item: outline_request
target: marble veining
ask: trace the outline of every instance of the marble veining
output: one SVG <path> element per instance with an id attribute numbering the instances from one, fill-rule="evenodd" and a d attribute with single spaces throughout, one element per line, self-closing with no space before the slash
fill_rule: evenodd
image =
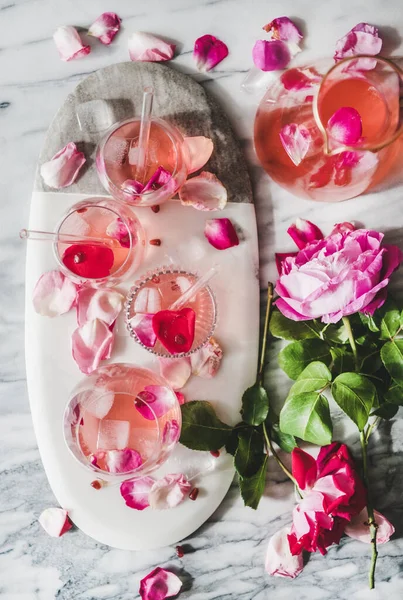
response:
<path id="1" fill-rule="evenodd" d="M 300 63 L 333 53 L 335 41 L 359 21 L 376 23 L 387 38 L 386 51 L 400 54 L 403 17 L 399 0 L 386 3 L 379 0 L 347 0 L 315 2 L 308 0 L 249 0 L 149 0 L 144 4 L 123 0 L 113 5 L 105 0 L 67 0 L 56 3 L 51 0 L 0 0 L 1 24 L 0 80 L 1 221 L 0 260 L 1 336 L 0 471 L 0 597 L 9 600 L 131 600 L 136 597 L 140 578 L 157 565 L 169 566 L 178 571 L 185 583 L 181 598 L 196 600 L 397 600 L 403 597 L 403 420 L 396 418 L 375 432 L 370 451 L 370 463 L 376 506 L 394 522 L 397 531 L 392 541 L 380 549 L 376 591 L 367 591 L 368 547 L 346 537 L 339 546 L 331 549 L 325 558 L 312 555 L 301 576 L 295 581 L 270 578 L 264 573 L 264 556 L 268 537 L 289 521 L 294 499 L 292 489 L 275 466 L 271 464 L 264 498 L 257 512 L 244 508 L 234 485 L 220 507 L 202 528 L 184 542 L 186 556 L 178 560 L 173 548 L 138 553 L 115 550 L 94 542 L 76 529 L 59 540 L 48 538 L 36 520 L 42 509 L 55 503 L 41 465 L 30 419 L 25 380 L 24 351 L 24 277 L 25 247 L 18 239 L 18 230 L 26 225 L 36 163 L 49 123 L 65 98 L 84 76 L 102 67 L 127 60 L 127 38 L 133 30 L 146 30 L 176 41 L 180 53 L 171 66 L 195 77 L 226 111 L 242 145 L 252 179 L 259 223 L 262 290 L 275 275 L 273 252 L 292 248 L 284 231 L 297 214 L 315 221 L 328 232 L 335 221 L 352 219 L 385 230 L 389 241 L 403 245 L 401 218 L 401 186 L 334 206 L 299 200 L 270 182 L 255 161 L 251 137 L 253 119 L 259 97 L 240 92 L 240 85 L 251 65 L 250 51 L 264 24 L 282 14 L 296 18 L 306 33 Z M 87 27 L 102 11 L 116 10 L 123 19 L 123 29 L 110 48 L 89 39 L 93 52 L 82 61 L 60 62 L 51 37 L 59 23 Z M 191 54 L 193 40 L 205 33 L 213 33 L 227 42 L 231 54 L 213 73 L 196 74 Z M 268 382 L 275 402 L 282 400 L 289 384 L 275 368 L 278 349 L 274 344 L 269 353 Z M 399 293 L 403 290 L 402 275 L 395 286 Z"/>

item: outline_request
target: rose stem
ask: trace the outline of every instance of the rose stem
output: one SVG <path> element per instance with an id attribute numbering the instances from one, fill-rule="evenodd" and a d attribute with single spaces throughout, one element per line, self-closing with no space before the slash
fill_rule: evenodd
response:
<path id="1" fill-rule="evenodd" d="M 372 551 L 372 555 L 369 576 L 369 585 L 370 589 L 374 589 L 375 585 L 375 570 L 378 553 L 377 548 L 376 535 L 377 537 L 377 526 L 375 521 L 373 508 L 370 494 L 367 459 L 367 451 L 368 439 L 364 431 L 360 431 L 360 439 L 362 452 L 363 468 L 363 475 L 364 481 L 367 491 L 367 504 L 368 520 L 370 531 Z"/>
<path id="2" fill-rule="evenodd" d="M 268 282 L 268 293 L 264 327 L 262 345 L 260 357 L 260 363 L 258 372 L 257 377 L 257 383 L 262 386 L 263 382 L 263 373 L 265 358 L 267 339 L 268 327 L 271 313 L 273 296 L 273 284 L 270 282 Z"/>
<path id="3" fill-rule="evenodd" d="M 353 354 L 355 362 L 356 369 L 357 373 L 359 371 L 358 366 L 358 357 L 356 344 L 352 330 L 350 321 L 348 317 L 346 316 L 345 316 L 341 318 L 346 329 L 349 341 Z"/>
<path id="4" fill-rule="evenodd" d="M 281 460 L 274 448 L 271 440 L 269 436 L 264 421 L 263 423 L 263 431 L 267 446 L 267 450 L 269 448 L 273 456 L 279 466 L 287 476 L 294 484 L 298 489 L 297 483 L 291 472 L 288 469 Z"/>

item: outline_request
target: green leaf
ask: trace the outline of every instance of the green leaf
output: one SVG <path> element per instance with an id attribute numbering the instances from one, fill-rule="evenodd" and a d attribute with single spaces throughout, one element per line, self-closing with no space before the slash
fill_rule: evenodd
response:
<path id="1" fill-rule="evenodd" d="M 250 425 L 258 426 L 266 419 L 269 408 L 269 402 L 266 390 L 261 386 L 256 383 L 245 391 L 242 398 L 242 405 L 241 414 L 244 421 Z"/>
<path id="2" fill-rule="evenodd" d="M 350 418 L 357 426 L 361 432 L 364 428 L 368 419 L 369 413 L 373 406 L 376 395 L 376 390 L 374 385 L 368 378 L 361 374 L 350 372 L 339 374 L 332 384 L 332 393 L 335 400 L 339 406 Z"/>
<path id="3" fill-rule="evenodd" d="M 288 397 L 280 414 L 280 428 L 282 432 L 299 437 L 305 441 L 314 443 L 320 445 L 326 445 L 330 443 L 332 438 L 332 424 L 330 416 L 329 405 L 325 396 L 316 392 L 308 392 Z"/>
<path id="4" fill-rule="evenodd" d="M 349 349 L 342 347 L 331 347 L 331 353 L 333 360 L 332 372 L 337 375 L 343 372 L 355 370 L 355 361 L 354 357 L 352 353 Z"/>
<path id="5" fill-rule="evenodd" d="M 400 327 L 400 314 L 399 310 L 395 309 L 393 310 L 389 310 L 383 317 L 381 321 L 381 332 L 380 339 L 390 339 L 394 337 Z"/>
<path id="6" fill-rule="evenodd" d="M 194 450 L 217 450 L 226 444 L 233 428 L 219 420 L 212 405 L 206 401 L 191 401 L 181 405 L 182 419 L 182 424 L 180 442 L 187 447 Z"/>
<path id="7" fill-rule="evenodd" d="M 242 421 L 237 424 L 232 430 L 229 436 L 225 445 L 226 451 L 233 456 L 234 456 L 237 449 L 239 440 L 238 438 L 238 434 L 241 430 L 250 428 L 250 426 Z"/>
<path id="8" fill-rule="evenodd" d="M 293 435 L 287 434 L 281 431 L 277 423 L 271 426 L 271 438 L 284 452 L 291 453 L 294 448 L 297 447 L 297 443 Z"/>
<path id="9" fill-rule="evenodd" d="M 291 379 L 297 379 L 306 367 L 313 361 L 319 361 L 323 362 L 328 366 L 331 362 L 332 358 L 328 347 L 326 343 L 319 339 L 307 339 L 309 340 L 295 342 L 291 343 L 281 350 L 279 354 L 278 361 L 280 366 Z"/>
<path id="10" fill-rule="evenodd" d="M 390 375 L 398 384 L 403 386 L 403 340 L 393 340 L 385 343 L 381 350 L 381 358 L 384 365 Z"/>
<path id="11" fill-rule="evenodd" d="M 292 386 L 288 395 L 290 396 L 306 392 L 317 391 L 323 388 L 331 381 L 332 377 L 328 367 L 323 362 L 315 361 L 309 364 L 302 372 L 299 376 L 296 382 Z"/>
<path id="12" fill-rule="evenodd" d="M 396 383 L 392 383 L 392 384 L 384 395 L 384 400 L 388 403 L 400 406 L 403 406 L 403 388 Z"/>
<path id="13" fill-rule="evenodd" d="M 371 416 L 378 416 L 384 419 L 388 420 L 394 417 L 398 411 L 399 407 L 397 405 L 386 403 L 385 403 L 381 405 L 381 406 L 371 413 Z"/>
<path id="14" fill-rule="evenodd" d="M 262 432 L 251 427 L 246 430 L 241 430 L 238 434 L 239 441 L 234 460 L 235 467 L 239 475 L 243 477 L 250 477 L 258 471 L 264 458 L 263 448 L 264 446 L 264 440 Z"/>
<path id="15" fill-rule="evenodd" d="M 268 455 L 266 454 L 258 471 L 252 477 L 240 477 L 239 484 L 241 493 L 245 506 L 248 506 L 254 509 L 257 509 L 261 498 L 264 492 L 266 479 L 266 474 Z"/>
<path id="16" fill-rule="evenodd" d="M 312 321 L 294 321 L 287 318 L 278 310 L 274 310 L 271 315 L 269 327 L 271 333 L 274 337 L 292 341 L 295 340 L 300 340 L 317 338 L 318 334 Z"/>
<path id="17" fill-rule="evenodd" d="M 359 317 L 360 317 L 362 323 L 371 331 L 376 333 L 380 331 L 380 330 L 375 320 L 372 316 L 364 314 L 365 313 L 359 313 Z"/>
<path id="18" fill-rule="evenodd" d="M 322 331 L 322 335 L 324 339 L 330 342 L 341 344 L 346 344 L 348 341 L 348 334 L 344 324 L 339 325 L 337 324 L 330 324 L 325 326 L 325 327 Z"/>

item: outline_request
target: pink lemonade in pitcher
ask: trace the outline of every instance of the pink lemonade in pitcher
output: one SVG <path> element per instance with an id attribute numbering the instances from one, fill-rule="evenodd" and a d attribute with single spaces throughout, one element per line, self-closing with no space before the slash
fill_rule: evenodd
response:
<path id="1" fill-rule="evenodd" d="M 109 474 L 121 474 L 134 473 L 144 475 L 159 466 L 168 456 L 179 438 L 181 421 L 181 411 L 176 395 L 163 379 L 149 370 L 125 364 L 113 364 L 99 368 L 74 390 L 65 414 L 65 435 L 67 444 L 75 456 L 89 468 Z"/>

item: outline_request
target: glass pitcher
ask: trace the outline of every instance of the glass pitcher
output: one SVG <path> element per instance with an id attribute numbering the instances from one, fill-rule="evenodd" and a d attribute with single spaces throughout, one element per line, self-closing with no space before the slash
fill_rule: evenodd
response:
<path id="1" fill-rule="evenodd" d="M 254 135 L 256 153 L 263 167 L 273 180 L 297 196 L 318 201 L 337 202 L 357 196 L 384 180 L 396 164 L 402 148 L 400 92 L 403 73 L 399 67 L 388 59 L 369 56 L 358 56 L 344 59 L 333 65 L 331 60 L 320 61 L 311 66 L 288 69 L 270 86 L 260 104 L 255 118 Z M 345 107 L 360 119 L 360 135 L 347 145 L 337 128 L 329 126 Z"/>

